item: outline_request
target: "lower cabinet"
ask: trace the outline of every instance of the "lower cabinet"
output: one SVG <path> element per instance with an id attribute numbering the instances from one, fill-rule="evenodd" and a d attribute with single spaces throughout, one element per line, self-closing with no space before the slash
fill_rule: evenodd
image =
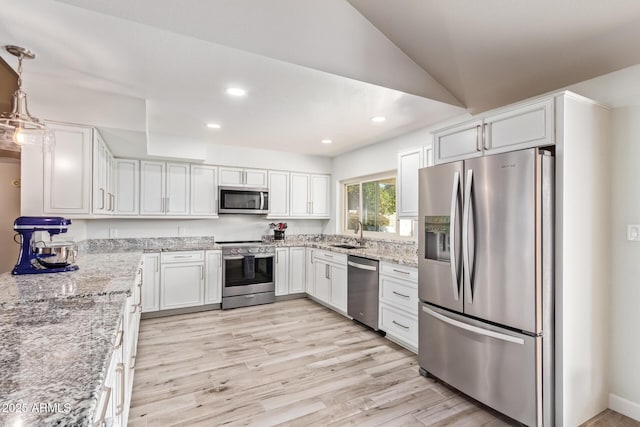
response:
<path id="1" fill-rule="evenodd" d="M 343 254 L 339 254 L 321 250 L 315 250 L 312 258 L 314 271 L 314 290 L 312 296 L 321 302 L 326 304 L 344 314 L 347 310 L 347 256 Z"/>
<path id="2" fill-rule="evenodd" d="M 289 295 L 289 247 L 281 247 L 275 249 L 275 296 Z"/>
<path id="3" fill-rule="evenodd" d="M 158 311 L 160 308 L 160 253 L 148 253 L 143 255 L 143 275 L 142 298 L 142 312 L 149 312 Z"/>
<path id="4" fill-rule="evenodd" d="M 185 251 L 183 252 L 162 252 L 161 257 L 160 300 L 160 310 L 189 307 L 204 304 L 204 286 L 205 278 L 204 251 Z"/>
<path id="5" fill-rule="evenodd" d="M 291 247 L 289 250 L 289 293 L 292 294 L 304 293 L 306 289 L 305 283 L 306 279 L 306 270 L 305 266 L 306 258 L 306 249 L 303 247 Z"/>
<path id="6" fill-rule="evenodd" d="M 305 282 L 305 290 L 308 295 L 315 297 L 314 282 L 315 284 L 314 258 L 313 260 L 315 248 L 306 248 L 305 252 L 305 256 L 306 260 L 305 263 L 305 274 L 306 278 Z"/>
<path id="7" fill-rule="evenodd" d="M 418 345 L 418 272 L 416 268 L 381 261 L 380 265 L 379 288 L 379 328 L 386 333 L 386 337 L 412 351 L 417 353 Z"/>
<path id="8" fill-rule="evenodd" d="M 221 303 L 222 291 L 221 287 L 222 279 L 222 252 L 219 250 L 207 250 L 205 253 L 205 268 L 206 272 L 205 289 L 205 304 Z"/>

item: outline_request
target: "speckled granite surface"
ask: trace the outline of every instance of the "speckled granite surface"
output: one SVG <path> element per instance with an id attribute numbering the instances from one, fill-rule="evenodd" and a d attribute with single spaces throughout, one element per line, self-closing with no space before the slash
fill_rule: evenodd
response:
<path id="1" fill-rule="evenodd" d="M 13 276 L 8 273 L 0 275 L 0 425 L 65 425 L 88 425 L 96 405 L 104 374 L 113 349 L 119 316 L 123 313 L 126 299 L 134 284 L 142 252 L 83 254 L 78 259 L 79 271 L 63 273 Z"/>
<path id="2" fill-rule="evenodd" d="M 274 241 L 272 236 L 263 236 L 263 240 L 275 244 L 276 246 L 301 247 L 311 247 L 341 253 L 352 255 L 414 267 L 418 267 L 417 258 L 417 244 L 412 241 L 382 240 L 380 239 L 365 239 L 364 249 L 349 249 L 337 248 L 331 245 L 342 244 L 347 244 L 355 246 L 360 246 L 355 237 L 343 235 L 294 235 L 292 236 L 287 236 L 285 240 L 280 240 Z"/>
<path id="3" fill-rule="evenodd" d="M 180 237 L 158 238 L 136 238 L 114 239 L 90 239 L 79 243 L 79 251 L 87 253 L 116 252 L 142 251 L 147 252 L 176 251 L 220 249 L 219 245 L 215 244 L 214 236 L 198 236 L 196 237 Z"/>

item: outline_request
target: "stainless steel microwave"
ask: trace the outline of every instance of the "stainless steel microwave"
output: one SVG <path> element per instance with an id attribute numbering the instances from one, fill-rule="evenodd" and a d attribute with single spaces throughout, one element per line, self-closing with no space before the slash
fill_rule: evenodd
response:
<path id="1" fill-rule="evenodd" d="M 265 188 L 222 187 L 219 187 L 219 204 L 218 213 L 223 214 L 257 214 L 264 215 L 268 213 L 269 209 L 269 191 Z"/>

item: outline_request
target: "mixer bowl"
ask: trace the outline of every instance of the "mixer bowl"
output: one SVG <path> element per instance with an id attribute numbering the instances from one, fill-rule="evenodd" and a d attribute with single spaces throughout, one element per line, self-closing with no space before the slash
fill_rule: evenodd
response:
<path id="1" fill-rule="evenodd" d="M 73 242 L 38 242 L 33 248 L 34 253 L 38 256 L 37 261 L 43 266 L 47 268 L 58 268 L 68 266 L 76 261 L 77 255 L 77 245 Z"/>

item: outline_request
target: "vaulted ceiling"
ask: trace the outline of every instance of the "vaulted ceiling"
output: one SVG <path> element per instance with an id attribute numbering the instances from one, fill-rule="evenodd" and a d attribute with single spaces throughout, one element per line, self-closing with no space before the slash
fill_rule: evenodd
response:
<path id="1" fill-rule="evenodd" d="M 0 0 L 0 44 L 19 44 L 35 50 L 39 58 L 25 65 L 25 83 L 30 91 L 32 113 L 40 111 L 46 118 L 88 123 L 103 128 L 118 155 L 160 155 L 198 159 L 207 144 L 236 145 L 331 156 L 469 112 L 478 112 L 566 86 L 606 73 L 640 63 L 640 52 L 633 41 L 640 39 L 640 2 L 633 0 L 540 0 L 533 2 L 522 0 L 419 0 L 225 0 L 137 1 L 43 0 Z M 232 99 L 223 93 L 227 86 L 243 86 L 249 93 L 244 99 Z M 212 121 L 223 125 L 219 130 L 206 129 L 205 124 Z M 386 116 L 385 123 L 370 123 L 371 116 Z M 16 61 L 5 53 L 0 53 L 12 65 Z M 330 146 L 319 142 L 326 138 L 334 140 Z M 174 146 L 171 154 L 162 147 Z"/>

